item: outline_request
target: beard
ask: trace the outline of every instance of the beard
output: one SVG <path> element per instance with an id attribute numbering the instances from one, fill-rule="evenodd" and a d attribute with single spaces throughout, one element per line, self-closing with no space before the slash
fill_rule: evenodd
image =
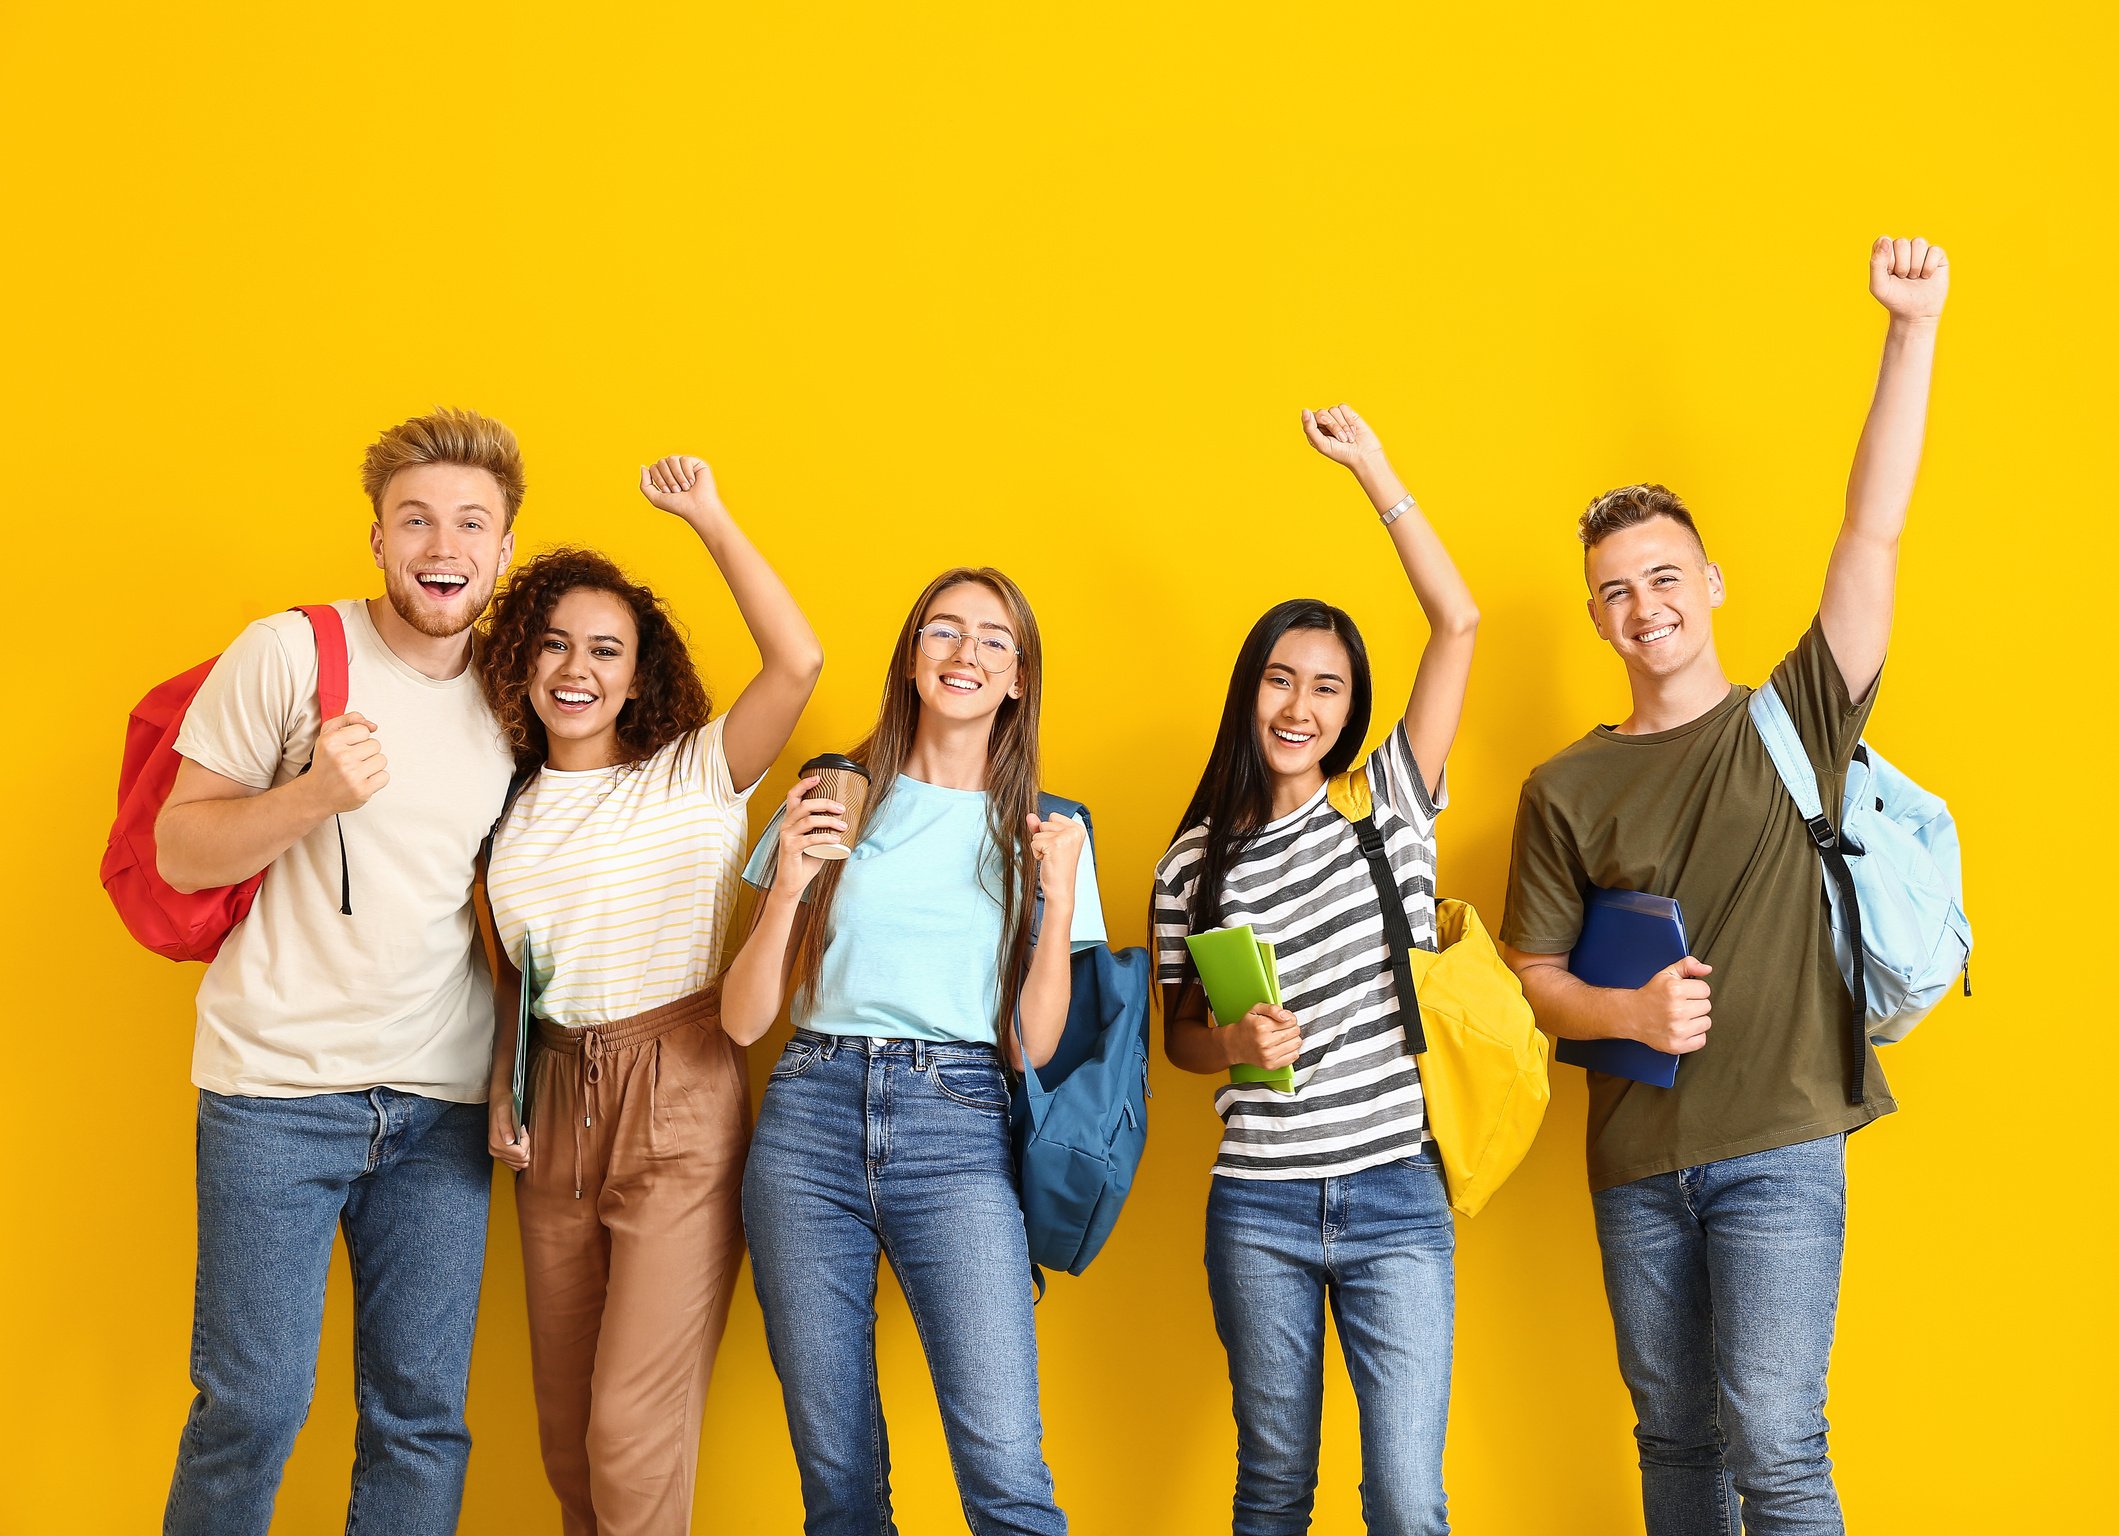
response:
<path id="1" fill-rule="evenodd" d="M 483 614 L 491 600 L 495 584 L 489 577 L 482 586 L 468 585 L 460 597 L 451 601 L 446 610 L 439 611 L 413 579 L 391 570 L 385 577 L 385 595 L 392 608 L 405 623 L 420 634 L 437 639 L 453 638 L 471 628 Z"/>

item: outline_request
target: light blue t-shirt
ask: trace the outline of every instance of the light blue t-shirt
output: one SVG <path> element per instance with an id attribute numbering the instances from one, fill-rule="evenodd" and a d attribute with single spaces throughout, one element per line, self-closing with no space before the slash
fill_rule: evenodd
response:
<path id="1" fill-rule="evenodd" d="M 795 1002 L 796 1026 L 824 1034 L 995 1044 L 999 995 L 998 949 L 1002 925 L 998 870 L 988 842 L 986 793 L 945 788 L 900 775 L 880 814 L 865 829 L 842 871 L 813 1003 Z M 1071 947 L 1077 950 L 1106 940 L 1092 854 L 1085 846 L 1077 866 Z M 776 825 L 761 835 L 743 875 L 748 884 L 770 885 L 778 854 Z"/>

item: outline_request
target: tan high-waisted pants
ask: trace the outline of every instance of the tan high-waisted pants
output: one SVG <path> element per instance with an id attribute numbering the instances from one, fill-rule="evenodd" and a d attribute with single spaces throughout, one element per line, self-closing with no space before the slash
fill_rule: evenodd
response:
<path id="1" fill-rule="evenodd" d="M 517 1181 L 535 1395 L 544 1465 L 562 1509 L 566 1536 L 679 1536 L 689 1530 L 704 1396 L 743 1251 L 740 1199 L 750 1102 L 741 1051 L 720 1029 L 713 998 L 704 993 L 598 1028 L 570 1031 L 540 1020 L 529 1068 L 531 1166 Z"/>

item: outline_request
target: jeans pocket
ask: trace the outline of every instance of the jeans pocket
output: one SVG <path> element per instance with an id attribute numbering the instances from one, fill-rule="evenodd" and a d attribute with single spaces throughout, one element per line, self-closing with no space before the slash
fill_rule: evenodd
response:
<path id="1" fill-rule="evenodd" d="M 1009 1102 L 1006 1086 L 998 1066 L 990 1062 L 937 1060 L 930 1062 L 926 1076 L 944 1098 L 969 1108 L 992 1114 L 1001 1114 L 1007 1110 Z"/>
<path id="2" fill-rule="evenodd" d="M 798 1034 L 791 1038 L 769 1074 L 768 1081 L 782 1081 L 799 1077 L 821 1058 L 824 1043 L 819 1039 Z"/>

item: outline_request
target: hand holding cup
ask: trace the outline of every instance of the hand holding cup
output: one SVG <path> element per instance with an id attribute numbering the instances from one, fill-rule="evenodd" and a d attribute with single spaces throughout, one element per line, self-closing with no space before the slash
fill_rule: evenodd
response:
<path id="1" fill-rule="evenodd" d="M 781 820 L 775 889 L 799 894 L 824 866 L 810 850 L 825 844 L 838 844 L 848 827 L 843 803 L 813 795 L 821 780 L 817 774 L 807 774 L 796 782 L 788 792 Z"/>

